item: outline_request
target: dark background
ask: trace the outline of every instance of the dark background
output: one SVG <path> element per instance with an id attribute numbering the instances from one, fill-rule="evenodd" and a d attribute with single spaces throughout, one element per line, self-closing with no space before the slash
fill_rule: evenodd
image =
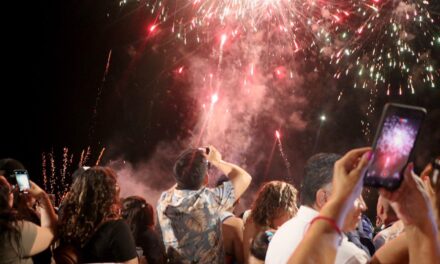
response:
<path id="1" fill-rule="evenodd" d="M 62 157 L 62 147 L 68 147 L 76 156 L 89 145 L 92 150 L 92 159 L 96 159 L 102 147 L 106 147 L 103 163 L 119 157 L 123 152 L 124 159 L 136 165 L 149 160 L 159 142 L 187 137 L 195 119 L 190 100 L 180 89 L 189 83 L 172 78 L 172 59 L 164 59 L 164 53 L 153 52 L 158 48 L 156 43 L 140 37 L 152 19 L 142 8 L 135 4 L 120 8 L 117 1 L 65 1 L 44 1 L 8 8 L 11 13 L 3 24 L 7 30 L 3 33 L 4 51 L 2 101 L 3 118 L 1 127 L 3 138 L 0 149 L 0 157 L 12 157 L 23 162 L 30 172 L 31 178 L 41 183 L 41 154 L 53 150 L 56 157 Z M 417 89 L 415 96 L 407 93 L 401 96 L 395 93 L 388 96 L 381 92 L 374 102 L 375 112 L 366 118 L 365 113 L 368 103 L 368 92 L 364 90 L 347 88 L 341 102 L 335 100 L 340 89 L 345 86 L 352 87 L 343 81 L 337 84 L 337 89 L 305 92 L 304 96 L 311 102 L 311 107 L 303 114 L 308 126 L 302 131 L 285 131 L 283 141 L 285 150 L 290 162 L 295 164 L 293 183 L 297 186 L 301 179 L 301 166 L 312 153 L 312 149 L 320 124 L 319 117 L 322 112 L 327 113 L 328 120 L 322 125 L 316 151 L 338 152 L 343 153 L 351 148 L 370 144 L 383 106 L 387 101 L 418 105 L 427 108 L 428 114 L 416 148 L 416 168 L 420 171 L 430 158 L 440 154 L 440 85 L 437 78 L 437 87 L 433 89 Z M 259 165 L 253 185 L 254 189 L 265 179 L 282 179 L 285 172 L 283 160 L 276 150 L 268 175 L 262 173 L 267 163 Z M 134 60 L 129 59 L 124 51 L 133 43 L 142 53 Z M 370 121 L 372 132 L 366 137 L 362 132 L 361 119 Z M 108 54 L 112 48 L 112 59 L 106 81 L 102 81 Z M 438 48 L 431 57 L 440 58 Z M 166 179 L 165 188 L 172 180 L 171 176 Z"/>

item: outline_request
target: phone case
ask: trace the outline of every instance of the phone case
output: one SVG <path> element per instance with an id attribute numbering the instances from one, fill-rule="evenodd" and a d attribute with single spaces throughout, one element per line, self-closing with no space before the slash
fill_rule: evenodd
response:
<path id="1" fill-rule="evenodd" d="M 391 177 L 372 176 L 366 177 L 370 169 L 370 165 L 375 161 L 374 156 L 367 169 L 364 176 L 364 185 L 374 187 L 383 187 L 389 190 L 393 190 L 397 189 L 400 185 L 403 179 L 402 173 L 408 162 L 413 158 L 414 148 L 416 146 L 419 135 L 420 129 L 422 125 L 424 118 L 426 114 L 426 109 L 419 107 L 407 105 L 392 103 L 387 103 L 385 106 L 380 119 L 380 125 L 377 130 L 375 136 L 373 143 L 373 153 L 376 153 L 377 144 L 379 139 L 382 134 L 383 127 L 385 122 L 385 119 L 388 115 L 390 111 L 394 110 L 407 113 L 409 116 L 409 113 L 414 114 L 416 113 L 421 114 L 420 124 L 417 129 L 417 133 L 406 163 L 400 171 L 400 176 L 398 179 L 390 178 Z"/>

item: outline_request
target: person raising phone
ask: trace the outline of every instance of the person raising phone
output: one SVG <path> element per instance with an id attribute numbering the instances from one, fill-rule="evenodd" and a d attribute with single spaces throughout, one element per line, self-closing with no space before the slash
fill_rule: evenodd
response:
<path id="1" fill-rule="evenodd" d="M 47 194 L 41 188 L 30 180 L 30 188 L 26 191 L 38 201 L 41 207 L 41 227 L 27 221 L 18 219 L 16 211 L 12 208 L 14 195 L 11 186 L 4 176 L 0 176 L 0 224 L 1 228 L 0 241 L 0 263 L 32 263 L 31 257 L 47 249 L 52 242 L 54 236 L 57 219 L 54 209 Z"/>
<path id="2" fill-rule="evenodd" d="M 399 187 L 403 179 L 403 173 L 405 166 L 410 159 L 420 131 L 426 113 L 426 109 L 419 107 L 389 103 L 385 105 L 378 128 L 376 132 L 373 144 L 373 156 L 365 173 L 364 181 L 364 185 L 368 186 L 385 188 L 392 191 Z"/>
<path id="3" fill-rule="evenodd" d="M 405 234 L 385 245 L 373 256 L 371 263 L 399 263 L 409 257 L 409 263 L 438 263 L 440 259 L 440 245 L 437 227 L 432 206 L 420 179 L 412 172 L 413 166 L 411 162 L 405 169 L 402 185 L 395 191 L 390 191 L 383 188 L 379 190 L 382 196 L 389 199 L 398 216 L 403 222 L 405 226 Z M 362 177 L 372 153 L 368 152 L 369 148 L 351 150 L 335 164 L 333 182 L 334 190 L 329 201 L 321 210 L 319 216 L 311 221 L 310 226 L 301 242 L 291 256 L 288 263 L 334 263 L 341 234 L 340 227 L 346 217 L 351 206 L 362 188 Z"/>
<path id="4" fill-rule="evenodd" d="M 20 161 L 10 158 L 0 159 L 0 175 L 3 175 L 13 189 L 13 205 L 12 207 L 16 213 L 16 219 L 19 220 L 28 221 L 41 227 L 41 215 L 38 209 L 37 202 L 34 196 L 27 194 L 30 187 L 29 176 L 28 172 L 24 166 Z M 51 263 L 52 254 L 50 248 L 47 249 L 37 254 L 32 256 L 32 260 L 34 263 L 47 264 Z"/>

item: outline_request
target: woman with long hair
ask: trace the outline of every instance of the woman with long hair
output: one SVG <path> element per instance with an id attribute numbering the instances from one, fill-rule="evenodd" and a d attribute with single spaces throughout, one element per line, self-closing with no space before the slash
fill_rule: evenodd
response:
<path id="1" fill-rule="evenodd" d="M 68 245 L 73 246 L 78 254 L 79 262 L 83 263 L 110 262 L 138 263 L 135 244 L 129 228 L 125 221 L 120 218 L 119 191 L 115 172 L 109 168 L 96 166 L 85 171 L 78 176 L 64 200 L 59 224 L 59 236 L 61 245 Z"/>
<path id="2" fill-rule="evenodd" d="M 49 247 L 54 237 L 57 218 L 53 207 L 47 194 L 39 187 L 34 183 L 30 181 L 30 189 L 27 190 L 28 194 L 36 199 L 41 207 L 41 226 L 38 226 L 28 221 L 20 220 L 18 216 L 17 211 L 13 209 L 13 189 L 5 177 L 0 176 L 0 263 L 33 263 L 31 257 L 41 252 Z"/>
<path id="3" fill-rule="evenodd" d="M 142 254 L 140 257 L 144 256 L 148 263 L 158 263 L 156 264 L 166 263 L 165 250 L 163 243 L 159 236 L 156 232 L 154 228 L 155 223 L 154 218 L 154 208 L 141 197 L 137 196 L 130 196 L 123 200 L 122 205 L 122 215 L 129 226 L 135 240 L 136 246 L 142 249 Z"/>
<path id="4" fill-rule="evenodd" d="M 291 184 L 280 181 L 270 181 L 263 185 L 260 189 L 254 202 L 251 207 L 251 211 L 249 216 L 246 220 L 244 227 L 243 242 L 243 246 L 245 261 L 247 264 L 249 260 L 249 252 L 251 244 L 256 235 L 262 231 L 272 229 L 276 230 L 280 226 L 295 215 L 297 211 L 297 191 Z"/>

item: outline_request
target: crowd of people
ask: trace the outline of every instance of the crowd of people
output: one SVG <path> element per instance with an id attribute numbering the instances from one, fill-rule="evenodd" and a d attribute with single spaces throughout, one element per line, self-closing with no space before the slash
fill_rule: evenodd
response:
<path id="1" fill-rule="evenodd" d="M 173 172 L 176 184 L 168 190 L 164 190 L 155 207 L 139 196 L 121 197 L 116 173 L 108 167 L 81 167 L 73 175 L 73 182 L 56 209 L 48 194 L 31 180 L 29 190 L 19 191 L 13 172 L 18 169 L 25 169 L 21 163 L 12 159 L 0 159 L 0 264 L 21 263 L 229 263 L 440 263 L 440 184 L 431 184 L 432 167 L 428 166 L 419 176 L 415 175 L 411 162 L 406 168 L 401 186 L 395 191 L 379 189 L 375 226 L 365 214 L 367 208 L 362 196 L 363 183 L 362 176 L 372 155 L 371 148 L 354 149 L 342 156 L 334 153 L 320 153 L 310 157 L 304 167 L 303 181 L 298 191 L 291 183 L 280 181 L 264 182 L 255 197 L 251 207 L 240 215 L 234 214 L 235 208 L 252 181 L 251 175 L 238 165 L 225 161 L 219 151 L 213 146 L 199 148 L 189 148 L 179 155 L 173 167 Z M 213 166 L 224 175 L 214 187 L 207 186 L 208 173 Z"/>

